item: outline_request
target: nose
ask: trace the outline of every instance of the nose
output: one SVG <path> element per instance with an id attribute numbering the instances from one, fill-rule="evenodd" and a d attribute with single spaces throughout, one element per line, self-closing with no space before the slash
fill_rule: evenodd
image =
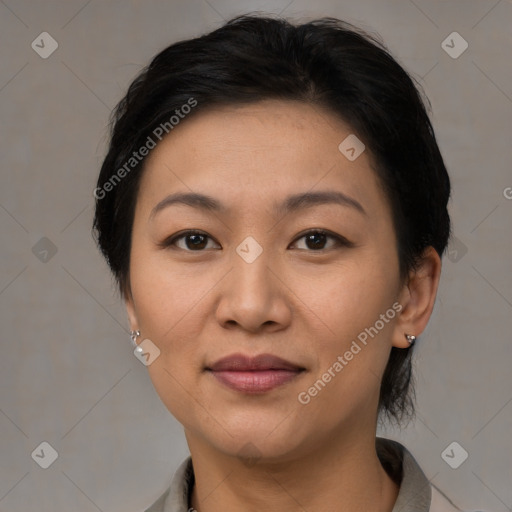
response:
<path id="1" fill-rule="evenodd" d="M 221 282 L 218 291 L 219 295 L 216 316 L 219 324 L 226 328 L 240 328 L 255 334 L 260 331 L 271 332 L 282 329 L 289 325 L 292 313 L 290 297 L 291 293 L 284 281 L 279 268 L 269 251 L 264 251 L 253 261 L 247 260 L 235 253 L 232 258 L 233 268 Z"/>

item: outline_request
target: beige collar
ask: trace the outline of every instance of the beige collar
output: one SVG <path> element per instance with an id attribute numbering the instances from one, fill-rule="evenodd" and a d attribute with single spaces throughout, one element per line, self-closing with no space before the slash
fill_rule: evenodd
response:
<path id="1" fill-rule="evenodd" d="M 390 475 L 400 486 L 398 497 L 392 512 L 456 512 L 460 510 L 453 505 L 438 489 L 432 486 L 412 455 L 404 446 L 393 440 L 377 437 L 376 441 L 377 453 L 382 464 Z M 192 461 L 190 455 L 180 465 L 173 476 L 170 487 L 144 512 L 188 512 L 190 508 L 189 503 L 189 492 L 192 488 L 194 480 Z"/>

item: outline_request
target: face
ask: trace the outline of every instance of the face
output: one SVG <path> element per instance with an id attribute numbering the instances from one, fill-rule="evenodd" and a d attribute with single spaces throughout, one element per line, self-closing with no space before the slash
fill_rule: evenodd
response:
<path id="1" fill-rule="evenodd" d="M 396 336 L 403 289 L 400 280 L 396 240 L 390 208 L 366 150 L 352 162 L 337 147 L 351 132 L 350 127 L 320 108 L 297 102 L 265 101 L 250 106 L 213 108 L 181 123 L 149 154 L 140 186 L 133 227 L 127 305 L 131 326 L 157 346 L 161 354 L 147 367 L 155 389 L 170 412 L 184 425 L 188 440 L 234 456 L 249 442 L 262 457 L 284 457 L 314 449 L 334 435 L 354 436 L 374 427 L 381 378 Z M 177 199 L 175 194 L 201 194 L 211 199 Z"/>

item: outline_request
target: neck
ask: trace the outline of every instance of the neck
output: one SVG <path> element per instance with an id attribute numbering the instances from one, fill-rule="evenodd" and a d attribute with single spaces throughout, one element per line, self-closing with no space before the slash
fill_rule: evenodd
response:
<path id="1" fill-rule="evenodd" d="M 379 461 L 375 447 L 375 434 L 363 436 L 357 435 L 348 440 L 346 436 L 337 435 L 327 442 L 323 439 L 322 446 L 311 446 L 300 454 L 291 454 L 278 460 L 264 457 L 251 461 L 245 461 L 218 451 L 187 432 L 187 437 L 194 465 L 195 483 L 192 493 L 191 506 L 198 512 L 221 512 L 275 510 L 290 512 L 309 510 L 356 512 L 367 510 L 374 512 L 391 512 L 397 497 L 399 488 L 386 473 Z"/>

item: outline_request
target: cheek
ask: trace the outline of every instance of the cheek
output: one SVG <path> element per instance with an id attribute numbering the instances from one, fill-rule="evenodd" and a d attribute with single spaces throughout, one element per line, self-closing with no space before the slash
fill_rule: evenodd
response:
<path id="1" fill-rule="evenodd" d="M 379 392 L 381 377 L 385 369 L 391 348 L 389 338 L 395 316 L 392 299 L 377 283 L 361 281 L 333 282 L 327 296 L 328 300 L 319 296 L 315 309 L 326 326 L 323 330 L 324 335 L 318 335 L 314 341 L 317 359 L 314 369 L 300 390 L 299 402 L 309 401 L 306 411 L 315 416 L 321 417 L 325 428 L 348 418 L 358 416 L 355 411 L 373 411 Z"/>
<path id="2" fill-rule="evenodd" d="M 310 329 L 331 340 L 330 344 L 318 346 L 319 356 L 331 343 L 335 349 L 350 341 L 365 329 L 375 324 L 381 314 L 391 307 L 397 277 L 392 269 L 393 261 L 386 261 L 382 256 L 376 257 L 376 251 L 369 248 L 360 251 L 357 256 L 345 258 L 342 263 L 326 265 L 322 269 L 312 263 L 294 268 L 290 266 L 279 271 L 287 287 L 293 292 L 289 295 L 283 290 L 287 306 L 296 310 L 298 316 L 292 318 L 292 322 L 309 324 Z M 132 251 L 130 275 L 132 290 L 136 303 L 137 315 L 143 335 L 153 340 L 163 352 L 184 352 L 193 351 L 195 346 L 194 339 L 200 337 L 203 325 L 212 316 L 212 296 L 216 295 L 215 285 L 226 286 L 221 283 L 227 269 L 222 265 L 214 265 L 210 262 L 185 263 L 173 261 L 163 252 L 156 253 L 140 246 Z"/>
<path id="3" fill-rule="evenodd" d="M 211 278 L 204 279 L 204 273 L 197 266 L 174 263 L 162 253 L 152 252 L 141 248 L 132 252 L 130 275 L 131 286 L 139 321 L 147 336 L 151 336 L 162 345 L 162 349 L 166 349 L 166 339 L 183 330 L 184 324 L 188 328 L 195 323 L 190 320 L 197 314 L 197 310 L 201 305 L 201 299 L 211 287 Z"/>
<path id="4" fill-rule="evenodd" d="M 318 287 L 304 285 L 300 293 L 307 298 L 307 304 L 316 315 L 322 320 L 323 334 L 315 340 L 315 350 L 317 357 L 317 366 L 310 380 L 310 386 L 318 379 L 329 381 L 327 392 L 322 391 L 323 399 L 318 401 L 318 405 L 325 400 L 339 404 L 340 409 L 358 407 L 358 403 L 366 397 L 372 396 L 378 389 L 379 379 L 386 365 L 391 347 L 389 340 L 396 316 L 396 311 L 392 308 L 395 301 L 396 276 L 394 272 L 375 261 L 366 261 L 361 257 L 357 263 L 330 273 L 329 278 L 318 282 Z M 322 388 L 322 382 L 316 388 Z"/>
<path id="5" fill-rule="evenodd" d="M 311 377 L 306 384 L 310 386 L 331 368 L 339 356 L 343 356 L 352 349 L 353 356 L 327 387 L 312 409 L 327 401 L 338 406 L 342 410 L 354 408 L 377 388 L 377 377 L 383 369 L 387 359 L 388 345 L 384 340 L 392 323 L 388 323 L 374 336 L 367 332 L 392 305 L 396 277 L 390 267 L 390 262 L 376 256 L 376 250 L 366 249 L 338 264 L 326 265 L 322 269 L 312 263 L 299 267 L 283 267 L 279 273 L 286 285 L 282 290 L 287 306 L 294 310 L 289 328 L 299 325 L 305 336 L 296 340 L 297 350 L 304 352 L 315 362 Z M 190 405 L 191 395 L 201 403 L 205 402 L 199 382 L 198 363 L 202 362 L 206 346 L 198 346 L 197 340 L 207 340 L 206 322 L 211 321 L 216 299 L 223 300 L 215 285 L 226 286 L 222 281 L 228 268 L 222 265 L 174 262 L 162 252 L 154 253 L 138 245 L 132 253 L 130 279 L 141 331 L 144 337 L 152 340 L 160 348 L 161 356 L 147 368 L 156 391 L 172 414 L 183 423 L 194 423 L 192 418 L 196 413 Z M 352 342 L 359 339 L 359 350 L 353 347 Z M 359 337 L 367 333 L 365 346 Z"/>
<path id="6" fill-rule="evenodd" d="M 132 262 L 130 274 L 131 286 L 141 333 L 144 338 L 149 338 L 160 349 L 160 355 L 147 368 L 150 377 L 156 392 L 169 411 L 185 426 L 207 421 L 207 418 L 197 418 L 198 410 L 190 403 L 205 402 L 197 385 L 199 377 L 198 367 L 202 354 L 198 353 L 197 340 L 201 338 L 202 323 L 204 315 L 205 296 L 211 288 L 212 280 L 206 279 L 203 271 L 186 271 L 184 265 L 173 269 L 169 262 L 162 261 L 161 258 L 139 250 L 132 253 Z"/>
<path id="7" fill-rule="evenodd" d="M 393 304 L 397 285 L 397 274 L 392 267 L 382 264 L 372 258 L 363 255 L 348 262 L 342 266 L 330 268 L 325 274 L 313 281 L 302 279 L 300 289 L 295 292 L 323 322 L 330 333 L 334 338 L 345 340 L 349 337 L 353 337 L 366 328 L 373 325 Z"/>
<path id="8" fill-rule="evenodd" d="M 205 296 L 211 287 L 211 281 L 201 278 L 201 272 L 185 272 L 173 271 L 169 264 L 163 264 L 150 256 L 135 253 L 131 270 L 132 288 L 136 310 L 142 336 L 151 340 L 160 349 L 160 355 L 147 368 L 154 387 L 160 398 L 167 408 L 178 420 L 185 424 L 189 421 L 195 410 L 190 403 L 191 399 L 202 401 L 197 384 L 199 377 L 198 364 L 202 362 L 202 354 L 198 352 L 197 340 L 201 338 L 202 325 L 204 314 Z"/>

